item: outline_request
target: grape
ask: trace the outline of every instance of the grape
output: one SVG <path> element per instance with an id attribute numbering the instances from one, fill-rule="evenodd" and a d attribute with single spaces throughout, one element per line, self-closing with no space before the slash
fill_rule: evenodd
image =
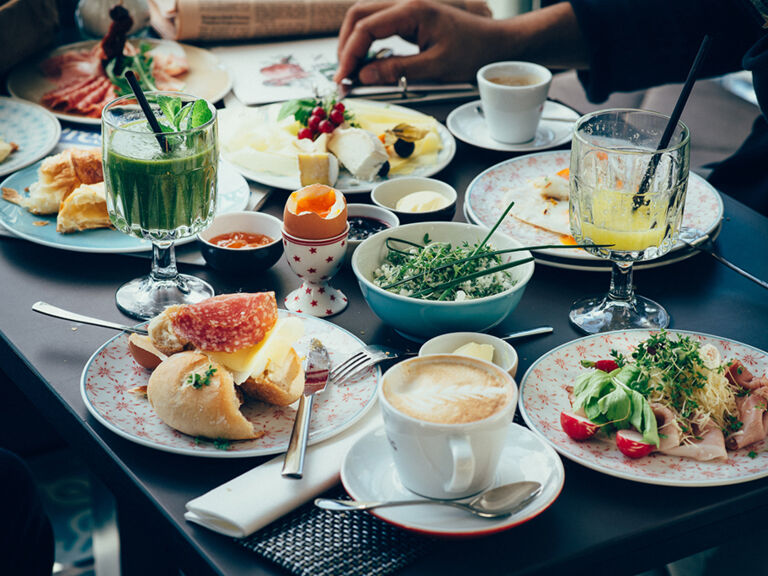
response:
<path id="1" fill-rule="evenodd" d="M 299 130 L 297 135 L 298 139 L 313 139 L 314 131 L 309 128 L 303 128 Z"/>
<path id="2" fill-rule="evenodd" d="M 326 117 L 326 112 L 322 106 L 317 106 L 312 110 L 311 114 L 318 117 L 322 119 Z"/>
<path id="3" fill-rule="evenodd" d="M 344 115 L 343 111 L 334 108 L 330 113 L 329 117 L 330 121 L 337 125 L 343 124 L 344 120 Z"/>
<path id="4" fill-rule="evenodd" d="M 330 133 L 334 131 L 335 127 L 333 123 L 326 119 L 327 120 L 322 120 L 319 125 L 319 130 L 324 133 Z"/>
<path id="5" fill-rule="evenodd" d="M 337 102 L 334 106 L 334 110 L 337 110 L 343 113 L 345 109 L 345 107 L 343 103 L 341 102 Z"/>
<path id="6" fill-rule="evenodd" d="M 307 127 L 314 132 L 317 132 L 319 129 L 319 125 L 323 118 L 315 115 L 311 115 L 308 120 Z"/>

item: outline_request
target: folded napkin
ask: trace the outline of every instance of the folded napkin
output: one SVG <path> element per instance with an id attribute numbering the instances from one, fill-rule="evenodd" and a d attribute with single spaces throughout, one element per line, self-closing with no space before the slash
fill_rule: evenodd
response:
<path id="1" fill-rule="evenodd" d="M 379 409 L 376 404 L 364 418 L 349 429 L 330 439 L 307 448 L 304 467 L 304 476 L 301 480 L 281 477 L 284 455 L 280 455 L 230 481 L 187 503 L 185 518 L 222 534 L 234 537 L 246 537 L 330 488 L 339 481 L 340 468 L 345 456 L 354 443 L 361 437 L 382 425 Z"/>

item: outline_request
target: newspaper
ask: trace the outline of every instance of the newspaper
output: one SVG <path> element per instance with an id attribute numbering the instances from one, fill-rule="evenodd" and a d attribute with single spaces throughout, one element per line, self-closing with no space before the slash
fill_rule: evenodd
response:
<path id="1" fill-rule="evenodd" d="M 174 40 L 190 40 L 213 41 L 305 35 L 337 34 L 347 10 L 356 0 L 149 0 L 151 24 L 163 38 Z M 490 12 L 485 0 L 440 0 L 463 8 L 472 12 L 488 16 Z"/>

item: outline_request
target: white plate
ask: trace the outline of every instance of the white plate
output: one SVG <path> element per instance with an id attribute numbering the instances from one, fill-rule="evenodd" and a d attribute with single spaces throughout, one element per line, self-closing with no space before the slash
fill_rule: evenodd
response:
<path id="1" fill-rule="evenodd" d="M 465 194 L 464 212 L 468 221 L 490 228 L 495 224 L 507 206 L 505 198 L 508 190 L 525 185 L 527 181 L 540 176 L 550 175 L 570 166 L 570 151 L 552 151 L 519 156 L 502 162 L 484 171 L 469 184 Z M 724 208 L 720 195 L 708 182 L 698 175 L 690 172 L 682 225 L 712 234 L 723 218 Z M 507 217 L 498 229 L 526 246 L 562 244 L 561 235 L 526 223 L 511 216 Z M 601 259 L 580 249 L 544 249 L 532 251 L 534 255 L 544 254 L 566 263 L 579 264 L 600 262 Z M 670 252 L 682 250 L 687 257 L 696 252 L 688 250 L 683 242 L 678 242 Z M 544 265 L 552 262 L 543 260 Z"/>
<path id="2" fill-rule="evenodd" d="M 449 115 L 446 123 L 448 128 L 455 137 L 469 144 L 489 150 L 517 152 L 530 152 L 548 149 L 562 145 L 570 141 L 572 136 L 573 124 L 579 117 L 578 113 L 564 105 L 549 101 L 545 102 L 542 117 L 533 140 L 518 144 L 509 144 L 500 142 L 493 139 L 489 135 L 485 118 L 482 114 L 481 101 L 477 100 L 462 105 L 452 111 Z M 549 120 L 545 117 L 565 119 L 569 121 Z"/>
<path id="3" fill-rule="evenodd" d="M 454 138 L 445 126 L 439 123 L 435 124 L 443 146 L 438 155 L 435 163 L 425 166 L 418 167 L 409 173 L 382 179 L 378 176 L 370 181 L 358 180 L 344 169 L 340 168 L 338 180 L 333 187 L 345 194 L 364 193 L 370 192 L 374 186 L 383 181 L 395 179 L 399 177 L 429 177 L 439 172 L 450 163 L 456 153 L 456 143 Z M 254 171 L 232 162 L 242 175 L 255 182 L 272 187 L 287 190 L 296 190 L 301 187 L 298 174 L 294 176 L 288 176 L 261 171 Z M 363 103 L 386 108 L 401 109 L 413 114 L 413 110 L 392 104 L 366 100 L 355 100 Z M 260 107 L 252 110 L 258 110 L 264 118 L 281 107 L 283 103 L 277 103 Z M 227 158 L 226 152 L 222 152 L 222 157 Z M 228 113 L 224 110 L 222 114 Z M 220 138 L 224 137 L 220 133 Z"/>
<path id="4" fill-rule="evenodd" d="M 220 63 L 218 58 L 207 50 L 184 44 L 178 44 L 184 51 L 189 67 L 189 72 L 177 78 L 184 82 L 183 92 L 214 102 L 222 99 L 231 90 L 232 80 L 229 73 Z M 33 60 L 27 61 L 13 69 L 8 77 L 7 84 L 8 90 L 13 96 L 39 104 L 44 94 L 56 88 L 57 83 L 42 74 L 40 64 L 51 57 L 70 50 L 91 50 L 99 40 L 89 40 L 61 46 Z M 100 118 L 89 117 L 81 115 L 50 110 L 54 115 L 60 119 L 80 124 L 93 125 L 100 125 Z M 129 40 L 135 44 L 148 43 L 154 45 L 178 45 L 174 42 L 152 39 Z"/>
<path id="5" fill-rule="evenodd" d="M 133 388 L 147 385 L 150 373 L 135 362 L 128 349 L 128 333 L 122 333 L 101 346 L 88 361 L 81 376 L 81 395 L 89 412 L 101 423 L 116 434 L 142 445 L 164 451 L 187 455 L 217 458 L 239 458 L 270 455 L 284 452 L 287 448 L 295 418 L 296 405 L 281 407 L 250 401 L 243 405 L 242 412 L 255 427 L 266 432 L 260 439 L 217 442 L 185 435 L 164 424 L 156 414 L 146 398 L 129 392 Z M 315 398 L 308 441 L 310 445 L 335 436 L 359 420 L 374 404 L 380 373 L 379 368 L 372 368 L 343 385 L 333 384 Z M 312 338 L 319 338 L 328 350 L 332 366 L 337 364 L 365 345 L 356 336 L 328 321 L 279 309 L 278 318 L 295 317 L 301 318 L 304 324 L 305 334 L 295 345 L 297 350 L 305 349 Z"/>
<path id="6" fill-rule="evenodd" d="M 13 98 L 0 97 L 0 140 L 18 145 L 19 149 L 12 153 L 0 165 L 0 176 L 5 176 L 29 165 L 46 156 L 58 143 L 61 131 L 59 121 L 49 112 L 41 106 Z"/>
<path id="7" fill-rule="evenodd" d="M 536 481 L 542 484 L 542 493 L 530 504 L 522 510 L 510 516 L 497 519 L 483 519 L 454 508 L 431 505 L 383 508 L 370 512 L 385 521 L 410 531 L 444 537 L 478 537 L 509 529 L 536 517 L 550 506 L 560 494 L 564 481 L 564 470 L 560 458 L 539 436 L 519 425 L 511 424 L 492 487 L 519 481 Z M 380 428 L 360 438 L 348 452 L 342 465 L 341 477 L 344 487 L 351 497 L 357 500 L 424 500 L 402 486 L 397 474 L 384 429 Z"/>
<path id="8" fill-rule="evenodd" d="M 530 428 L 543 436 L 562 455 L 587 467 L 608 475 L 644 483 L 673 486 L 718 486 L 746 482 L 768 476 L 768 453 L 765 440 L 742 450 L 728 452 L 728 462 L 700 462 L 680 457 L 657 454 L 635 460 L 624 457 L 616 447 L 613 438 L 600 434 L 586 442 L 574 442 L 562 431 L 559 420 L 560 412 L 571 408 L 565 386 L 572 385 L 585 368 L 580 365 L 582 359 L 595 360 L 609 358 L 611 349 L 627 354 L 654 332 L 647 330 L 628 330 L 592 335 L 569 342 L 543 355 L 528 369 L 520 385 L 519 407 L 522 416 Z M 754 347 L 732 340 L 695 332 L 673 330 L 668 333 L 691 336 L 694 340 L 715 345 L 726 360 L 739 358 L 749 370 L 758 375 L 768 372 L 768 354 Z M 757 453 L 755 458 L 748 457 L 751 450 Z"/>
<path id="9" fill-rule="evenodd" d="M 87 230 L 68 234 L 56 233 L 56 215 L 42 216 L 32 214 L 22 207 L 0 199 L 0 224 L 15 235 L 38 244 L 72 251 L 96 253 L 125 253 L 151 250 L 153 245 L 147 240 L 142 240 L 109 228 Z M 227 163 L 223 162 L 219 164 L 217 204 L 217 214 L 244 210 L 247 206 L 250 198 L 250 189 L 247 183 L 233 167 Z M 25 189 L 38 180 L 38 171 L 41 161 L 6 178 L 0 186 L 14 189 L 25 195 Z M 193 236 L 176 242 L 176 246 L 195 241 Z M 47 222 L 47 225 L 36 225 L 35 222 Z"/>

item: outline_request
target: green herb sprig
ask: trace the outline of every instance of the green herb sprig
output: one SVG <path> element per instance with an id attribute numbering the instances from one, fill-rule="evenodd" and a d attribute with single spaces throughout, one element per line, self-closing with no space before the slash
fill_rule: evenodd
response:
<path id="1" fill-rule="evenodd" d="M 114 58 L 107 63 L 105 67 L 105 72 L 109 80 L 115 86 L 118 97 L 132 93 L 129 83 L 123 76 L 124 72 L 129 69 L 135 73 L 141 87 L 145 91 L 158 91 L 152 71 L 153 57 L 147 53 L 153 48 L 149 43 L 141 43 L 137 55 L 129 56 L 122 55 L 122 65 L 119 66 L 118 58 Z"/>
<path id="2" fill-rule="evenodd" d="M 204 386 L 208 386 L 212 383 L 211 380 L 213 376 L 217 372 L 217 368 L 213 367 L 210 363 L 204 374 L 200 375 L 202 374 L 196 372 L 189 374 L 187 378 L 187 383 L 191 384 L 195 389 L 200 389 Z"/>

